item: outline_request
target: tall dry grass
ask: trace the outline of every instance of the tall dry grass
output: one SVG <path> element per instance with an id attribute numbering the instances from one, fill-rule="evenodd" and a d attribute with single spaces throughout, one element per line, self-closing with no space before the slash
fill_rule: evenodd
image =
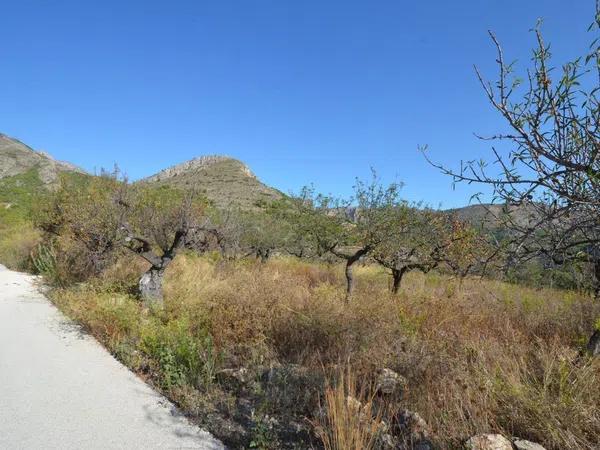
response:
<path id="1" fill-rule="evenodd" d="M 378 436 L 382 431 L 381 411 L 376 412 L 372 394 L 369 394 L 364 385 L 360 385 L 357 380 L 355 374 L 349 369 L 340 371 L 335 384 L 326 386 L 324 394 L 324 408 L 323 415 L 315 424 L 316 431 L 323 443 L 325 450 L 370 450 L 375 448 Z"/>
<path id="2" fill-rule="evenodd" d="M 31 262 L 30 257 L 31 253 L 36 247 L 41 240 L 40 233 L 28 222 L 24 221 L 17 225 L 0 227 L 0 261 L 10 269 L 20 271 L 26 271 L 31 269 Z"/>
<path id="3" fill-rule="evenodd" d="M 408 379 L 408 386 L 391 407 L 417 411 L 429 424 L 433 439 L 443 448 L 459 447 L 473 433 L 496 432 L 541 442 L 549 449 L 591 449 L 600 447 L 600 363 L 576 357 L 600 314 L 600 305 L 589 297 L 575 292 L 527 288 L 489 280 L 467 279 L 461 284 L 444 275 L 409 273 L 398 297 L 388 294 L 388 276 L 377 268 L 367 266 L 356 269 L 358 284 L 355 297 L 346 305 L 341 267 L 315 264 L 280 257 L 262 265 L 254 261 L 227 262 L 216 258 L 185 255 L 177 258 L 168 271 L 165 287 L 166 309 L 154 315 L 144 314 L 133 299 L 111 303 L 115 290 L 94 287 L 101 295 L 70 291 L 58 295 L 73 315 L 117 349 L 132 347 L 131 354 L 148 354 L 152 362 L 145 370 L 162 374 L 168 366 L 169 381 L 201 379 L 208 384 L 212 373 L 224 368 L 251 368 L 294 363 L 329 378 L 342 365 L 350 365 L 353 374 L 371 385 L 380 368 L 390 368 Z M 105 274 L 99 285 L 125 286 L 135 281 L 134 272 L 124 278 L 122 269 Z M 347 386 L 327 390 L 333 408 Z M 195 378 L 189 370 L 202 366 L 202 375 Z M 342 408 L 339 423 L 350 423 Z"/>

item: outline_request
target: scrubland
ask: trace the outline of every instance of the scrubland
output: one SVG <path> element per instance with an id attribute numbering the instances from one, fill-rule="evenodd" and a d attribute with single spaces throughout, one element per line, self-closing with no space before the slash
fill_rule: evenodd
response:
<path id="1" fill-rule="evenodd" d="M 147 310 L 132 293 L 144 266 L 123 258 L 95 279 L 67 288 L 55 288 L 51 300 L 104 344 L 119 359 L 165 393 L 187 413 L 233 447 L 268 448 L 338 448 L 332 442 L 346 442 L 348 448 L 380 446 L 383 432 L 404 440 L 397 416 L 404 410 L 416 411 L 427 423 L 430 439 L 440 448 L 460 448 L 468 437 L 478 433 L 496 432 L 537 441 L 550 449 L 591 449 L 600 447 L 600 362 L 578 354 L 600 314 L 600 304 L 587 295 L 571 291 L 529 288 L 475 277 L 460 282 L 442 273 L 409 273 L 398 296 L 389 293 L 389 274 L 368 263 L 357 269 L 357 291 L 351 300 L 345 303 L 342 267 L 277 256 L 266 263 L 245 259 L 230 262 L 215 255 L 182 254 L 167 271 L 164 309 Z M 403 385 L 391 395 L 375 394 L 377 378 L 382 369 L 390 369 L 403 377 Z M 348 395 L 362 401 L 361 415 L 368 406 L 368 422 L 354 420 Z"/>

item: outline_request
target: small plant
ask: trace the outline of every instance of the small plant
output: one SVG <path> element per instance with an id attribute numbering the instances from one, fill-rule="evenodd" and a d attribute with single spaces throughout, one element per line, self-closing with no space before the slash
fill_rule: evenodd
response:
<path id="1" fill-rule="evenodd" d="M 196 381 L 197 385 L 202 385 L 203 387 L 210 386 L 214 380 L 217 369 L 217 356 L 215 352 L 212 336 L 208 335 L 202 339 L 202 344 L 200 350 L 200 366 L 198 369 L 198 375 Z"/>
<path id="2" fill-rule="evenodd" d="M 341 373 L 335 386 L 327 386 L 325 390 L 325 417 L 319 420 L 316 426 L 317 433 L 323 443 L 326 450 L 369 450 L 374 448 L 382 423 L 380 413 L 374 413 L 373 397 L 368 395 L 364 386 L 358 387 L 356 376 L 349 370 Z"/>
<path id="3" fill-rule="evenodd" d="M 271 418 L 267 415 L 256 417 L 255 425 L 252 430 L 252 438 L 249 446 L 251 449 L 262 450 L 266 450 L 279 448 L 279 443 L 277 439 L 275 431 L 273 429 L 273 424 Z"/>
<path id="4" fill-rule="evenodd" d="M 157 322 L 145 329 L 142 344 L 143 350 L 157 361 L 163 386 L 168 389 L 177 386 L 187 384 L 191 386 L 202 387 L 208 386 L 212 383 L 216 369 L 217 361 L 210 335 L 194 336 L 190 331 L 189 320 L 184 319 L 174 320 L 164 324 Z"/>
<path id="5" fill-rule="evenodd" d="M 162 377 L 162 384 L 164 388 L 168 389 L 185 384 L 186 380 L 186 375 L 184 369 L 181 364 L 179 364 L 175 355 L 171 349 L 167 347 L 159 349 L 158 358 Z"/>
<path id="6" fill-rule="evenodd" d="M 56 253 L 51 245 L 47 245 L 40 243 L 31 254 L 31 261 L 34 268 L 37 273 L 43 276 L 48 280 L 58 285 L 59 278 L 58 274 Z"/>

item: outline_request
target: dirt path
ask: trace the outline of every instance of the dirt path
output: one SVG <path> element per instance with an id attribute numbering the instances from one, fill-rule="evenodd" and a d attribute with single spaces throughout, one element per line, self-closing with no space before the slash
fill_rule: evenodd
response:
<path id="1" fill-rule="evenodd" d="M 117 361 L 91 337 L 84 335 L 36 290 L 33 277 L 10 271 L 0 265 L 0 449 L 224 449 L 221 443 L 180 416 L 172 405 Z"/>

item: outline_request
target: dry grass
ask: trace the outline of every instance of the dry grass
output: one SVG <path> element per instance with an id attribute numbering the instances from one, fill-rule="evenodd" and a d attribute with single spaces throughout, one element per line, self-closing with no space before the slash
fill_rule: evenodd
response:
<path id="1" fill-rule="evenodd" d="M 339 374 L 336 383 L 325 388 L 324 399 L 324 415 L 316 425 L 317 434 L 322 441 L 326 450 L 371 450 L 376 446 L 377 438 L 382 428 L 381 413 L 375 413 L 373 397 L 368 395 L 364 386 L 359 386 L 355 376 L 351 370 L 347 369 Z"/>
<path id="2" fill-rule="evenodd" d="M 11 227 L 0 227 L 0 261 L 10 269 L 21 271 L 26 271 L 31 268 L 30 261 L 30 255 L 41 240 L 40 233 L 28 222 L 25 221 Z"/>
<path id="3" fill-rule="evenodd" d="M 357 269 L 358 289 L 351 303 L 345 305 L 341 267 L 305 263 L 290 259 L 275 259 L 264 265 L 250 261 L 229 262 L 186 255 L 178 258 L 170 268 L 166 282 L 166 311 L 155 315 L 143 314 L 136 301 L 100 287 L 58 292 L 59 303 L 114 349 L 134 348 L 151 357 L 151 370 L 169 372 L 165 386 L 182 381 L 197 386 L 198 370 L 205 385 L 217 369 L 294 363 L 329 377 L 348 363 L 354 375 L 371 383 L 378 369 L 387 367 L 408 378 L 408 388 L 394 406 L 416 411 L 429 423 L 433 437 L 443 449 L 459 446 L 468 436 L 478 433 L 494 432 L 527 438 L 544 444 L 548 449 L 591 449 L 600 447 L 600 363 L 576 358 L 600 313 L 600 305 L 587 296 L 565 291 L 526 288 L 488 280 L 467 279 L 460 287 L 453 279 L 437 274 L 410 274 L 397 298 L 387 293 L 388 277 L 373 266 Z M 338 403 L 350 380 L 346 379 L 342 385 L 329 389 L 324 401 L 338 414 L 327 436 L 339 425 L 345 428 L 352 420 Z M 122 270 L 116 269 L 99 284 L 105 287 L 121 273 L 118 287 L 129 284 Z"/>

